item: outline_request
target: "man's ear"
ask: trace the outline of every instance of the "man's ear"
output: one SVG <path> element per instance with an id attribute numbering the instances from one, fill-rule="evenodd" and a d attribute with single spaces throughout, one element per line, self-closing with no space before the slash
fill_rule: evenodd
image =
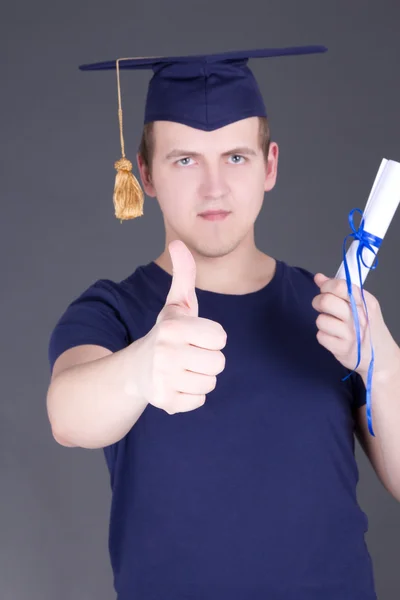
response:
<path id="1" fill-rule="evenodd" d="M 138 152 L 137 157 L 137 163 L 139 171 L 143 189 L 147 196 L 152 197 L 156 197 L 156 191 L 152 182 L 151 176 L 148 168 L 145 164 L 141 155 Z"/>
<path id="2" fill-rule="evenodd" d="M 269 149 L 268 157 L 268 161 L 266 173 L 265 184 L 265 188 L 264 188 L 266 192 L 272 190 L 275 185 L 277 177 L 278 162 L 279 154 L 279 148 L 277 143 L 271 141 Z"/>

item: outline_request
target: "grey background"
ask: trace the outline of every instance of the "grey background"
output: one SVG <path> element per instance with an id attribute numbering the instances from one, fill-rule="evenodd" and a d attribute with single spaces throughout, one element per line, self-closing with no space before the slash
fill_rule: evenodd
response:
<path id="1" fill-rule="evenodd" d="M 46 346 L 53 326 L 70 301 L 98 278 L 123 279 L 139 265 L 155 258 L 164 248 L 163 222 L 156 200 L 145 199 L 145 217 L 122 224 L 113 217 L 112 194 L 115 172 L 112 164 L 119 156 L 115 72 L 81 73 L 77 65 L 124 56 L 196 53 L 285 45 L 326 44 L 329 53 L 307 57 L 258 60 L 251 63 L 265 98 L 274 137 L 281 150 L 277 187 L 268 194 L 256 226 L 256 241 L 263 251 L 297 265 L 334 275 L 341 260 L 341 243 L 347 232 L 347 213 L 356 206 L 363 208 L 382 157 L 400 161 L 399 112 L 400 1 L 234 0 L 183 2 L 175 0 L 62 2 L 24 1 L 2 5 L 0 23 L 0 79 L 1 307 L 1 427 L 0 596 L 1 600 L 107 600 L 114 598 L 107 546 L 110 488 L 102 451 L 62 448 L 52 439 L 46 413 L 45 400 L 49 377 Z M 369 518 L 368 544 L 374 563 L 379 600 L 399 599 L 400 589 L 399 549 L 400 505 L 385 491 L 357 445 L 360 472 L 359 501 Z M 370 274 L 365 287 L 379 298 L 386 321 L 396 340 L 400 341 L 400 322 L 397 309 L 400 214 L 396 214 L 382 246 L 378 270 Z M 148 73 L 124 74 L 122 79 L 127 157 L 134 158 L 140 136 Z"/>

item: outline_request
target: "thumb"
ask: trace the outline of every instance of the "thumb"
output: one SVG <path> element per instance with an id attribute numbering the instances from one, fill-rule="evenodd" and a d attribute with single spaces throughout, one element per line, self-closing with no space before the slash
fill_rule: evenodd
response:
<path id="1" fill-rule="evenodd" d="M 172 264 L 172 283 L 165 303 L 165 307 L 173 306 L 184 309 L 184 313 L 193 316 L 198 316 L 198 303 L 195 291 L 196 269 L 196 263 L 190 251 L 184 243 L 180 240 L 174 240 L 169 244 L 168 249 L 170 253 Z"/>
<path id="2" fill-rule="evenodd" d="M 314 280 L 316 284 L 320 287 L 330 278 L 321 273 L 317 273 L 314 277 Z"/>

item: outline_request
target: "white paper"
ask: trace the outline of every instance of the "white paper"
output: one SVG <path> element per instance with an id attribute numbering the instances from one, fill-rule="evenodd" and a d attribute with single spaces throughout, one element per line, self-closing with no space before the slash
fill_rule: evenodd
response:
<path id="1" fill-rule="evenodd" d="M 392 160 L 383 159 L 380 166 L 363 213 L 364 221 L 364 230 L 369 233 L 383 239 L 393 218 L 400 201 L 400 163 Z M 359 286 L 360 282 L 356 256 L 359 241 L 356 238 L 351 244 L 346 253 L 346 257 L 352 283 Z M 365 247 L 361 256 L 367 265 L 371 266 L 375 259 L 375 255 Z M 361 261 L 360 266 L 363 285 L 370 270 Z M 335 277 L 336 278 L 346 279 L 344 265 L 343 261 Z M 361 217 L 359 213 L 354 213 L 356 229 L 361 221 Z M 378 254 L 378 249 L 373 247 L 375 253 Z"/>

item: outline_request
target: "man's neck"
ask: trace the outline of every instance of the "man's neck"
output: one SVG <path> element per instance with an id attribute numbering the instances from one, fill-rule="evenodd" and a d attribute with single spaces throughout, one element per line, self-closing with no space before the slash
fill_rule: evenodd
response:
<path id="1" fill-rule="evenodd" d="M 220 263 L 215 262 L 215 267 L 212 266 L 212 259 L 207 259 L 207 262 L 201 261 L 196 261 L 197 268 L 196 277 L 196 287 L 201 289 L 218 293 L 231 294 L 243 294 L 255 292 L 263 288 L 271 281 L 275 274 L 276 266 L 276 260 L 262 252 L 256 249 L 255 254 L 248 265 L 243 266 L 242 269 L 236 270 Z M 168 250 L 160 255 L 154 262 L 172 276 L 172 266 Z"/>

